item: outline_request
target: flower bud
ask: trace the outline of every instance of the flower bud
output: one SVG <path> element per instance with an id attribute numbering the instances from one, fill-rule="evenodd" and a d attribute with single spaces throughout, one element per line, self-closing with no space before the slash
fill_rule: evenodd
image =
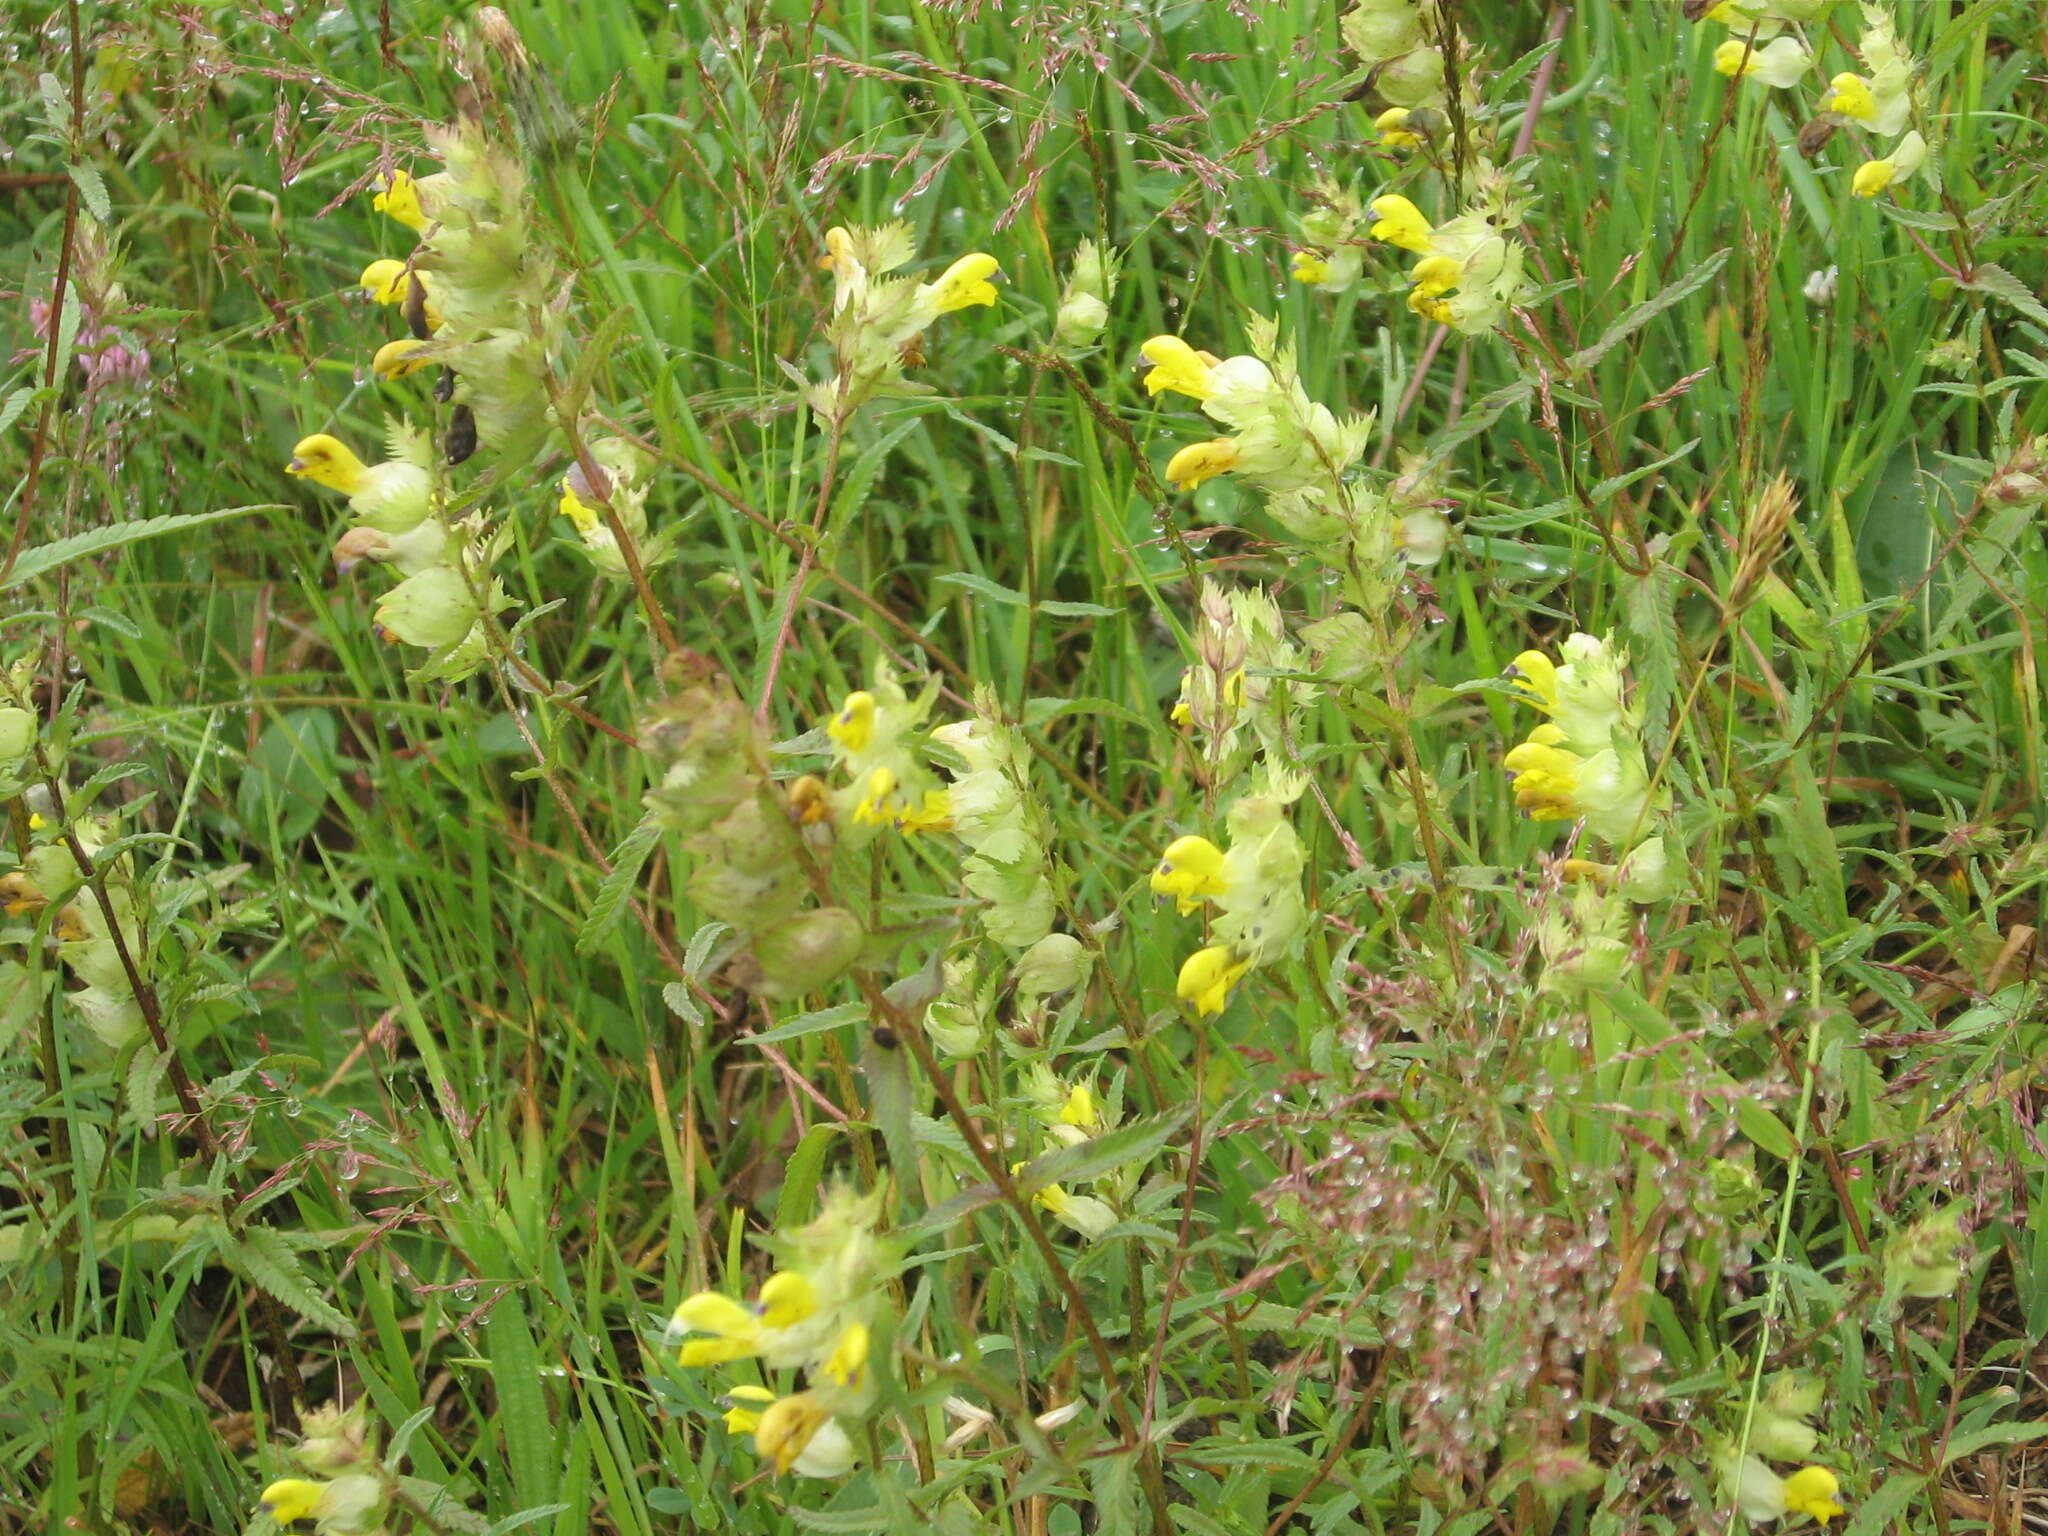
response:
<path id="1" fill-rule="evenodd" d="M 829 907 L 802 913 L 769 932 L 755 935 L 752 948 L 752 975 L 743 981 L 750 991 L 774 1000 L 788 1000 L 815 992 L 837 978 L 855 962 L 866 935 L 856 916 L 843 908 Z"/>
<path id="2" fill-rule="evenodd" d="M 0 763 L 9 763 L 26 756 L 34 744 L 36 733 L 36 717 L 28 710 L 12 706 L 0 708 Z"/>
<path id="3" fill-rule="evenodd" d="M 1051 933 L 1040 939 L 1020 956 L 1012 972 L 1017 992 L 1027 996 L 1047 996 L 1067 991 L 1082 983 L 1090 972 L 1091 956 L 1076 937 L 1062 933 Z"/>
<path id="4" fill-rule="evenodd" d="M 466 637 L 477 622 L 481 611 L 462 574 L 451 566 L 435 566 L 422 571 L 391 589 L 375 612 L 375 622 L 403 643 L 433 650 L 454 645 Z"/>
<path id="5" fill-rule="evenodd" d="M 292 1455 L 308 1471 L 330 1476 L 343 1472 L 375 1454 L 363 1406 L 360 1402 L 350 1409 L 333 1403 L 305 1415 L 302 1425 L 304 1438 Z"/>

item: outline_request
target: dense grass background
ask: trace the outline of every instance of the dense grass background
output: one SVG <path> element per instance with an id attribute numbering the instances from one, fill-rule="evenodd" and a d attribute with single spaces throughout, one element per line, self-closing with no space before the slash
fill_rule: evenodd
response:
<path id="1" fill-rule="evenodd" d="M 1003 261 L 1003 301 L 935 328 L 923 371 L 937 396 L 863 414 L 845 456 L 891 445 L 840 500 L 768 705 L 779 737 L 803 734 L 883 657 L 943 675 L 948 716 L 979 680 L 1032 732 L 1076 912 L 1113 929 L 1108 973 L 1039 1040 L 1006 1040 L 956 1086 L 1013 1126 L 1024 1063 L 1102 1064 L 1132 1119 L 1189 1104 L 1195 1051 L 1172 988 L 1187 931 L 1144 891 L 1160 845 L 1215 813 L 1168 718 L 1194 608 L 1190 570 L 1274 585 L 1289 614 L 1317 617 L 1329 594 L 1228 477 L 1171 498 L 1155 476 L 1193 417 L 1143 397 L 1135 347 L 1163 330 L 1233 353 L 1250 312 L 1277 314 L 1315 399 L 1380 414 L 1379 460 L 1438 452 L 1458 537 L 1414 588 L 1401 700 L 1333 689 L 1312 716 L 1301 808 L 1319 924 L 1302 964 L 1261 974 L 1211 1032 L 1199 1168 L 1182 1133 L 1140 1170 L 1125 1236 L 1063 1250 L 1145 1413 L 1175 1525 L 1187 1531 L 1718 1529 L 1705 1436 L 1738 1430 L 1763 1370 L 1809 1369 L 1828 1384 L 1818 1458 L 1842 1472 L 1852 1532 L 2044 1529 L 2048 1232 L 2040 1145 L 2044 547 L 2038 506 L 1994 507 L 1980 487 L 2047 418 L 2040 10 L 2025 0 L 1901 6 L 1942 130 L 1946 199 L 1850 200 L 1844 147 L 1799 154 L 1800 104 L 1712 73 L 1717 29 L 1662 3 L 1456 6 L 1514 112 L 1552 35 L 1528 233 L 1547 291 L 1515 338 L 1426 345 L 1383 248 L 1334 300 L 1286 281 L 1313 178 L 1420 184 L 1375 145 L 1331 6 L 1307 3 L 533 4 L 509 10 L 580 135 L 535 190 L 542 229 L 575 273 L 573 333 L 621 326 L 597 367 L 602 414 L 660 448 L 652 520 L 682 533 L 654 588 L 678 638 L 760 697 L 825 452 L 780 366 L 816 363 L 827 225 L 907 218 L 931 261 L 982 248 Z M 72 786 L 113 765 L 142 881 L 199 883 L 162 964 L 208 1135 L 136 1112 L 138 1079 L 51 1004 L 0 1022 L 0 1525 L 25 1530 L 241 1531 L 289 1439 L 289 1396 L 359 1398 L 463 1510 L 397 1530 L 1150 1530 L 1144 1451 L 1122 1443 L 1060 1290 L 1002 1206 L 908 1237 L 888 1430 L 922 1452 L 836 1486 L 773 1480 L 716 1423 L 717 1381 L 664 1364 L 660 1325 L 684 1292 L 759 1277 L 745 1234 L 809 1212 L 824 1173 L 874 1170 L 861 1028 L 788 1038 L 788 1077 L 743 1036 L 793 1017 L 716 985 L 707 1023 L 686 1027 L 661 999 L 698 924 L 661 849 L 640 881 L 652 925 L 590 919 L 648 778 L 630 733 L 658 689 L 656 648 L 629 588 L 594 580 L 553 516 L 560 451 L 472 482 L 515 535 L 500 572 L 523 607 L 564 602 L 523 634 L 532 677 L 416 689 L 367 621 L 375 579 L 333 576 L 336 504 L 281 472 L 305 431 L 374 441 L 383 412 L 425 405 L 366 371 L 391 322 L 351 290 L 365 262 L 404 247 L 359 191 L 491 79 L 462 7 L 423 0 L 272 11 L 22 2 L 0 21 L 6 526 L 29 552 L 84 530 L 231 507 L 256 510 L 0 581 L 5 660 L 44 643 L 35 692 Z M 1637 975 L 1593 1017 L 1535 989 L 1529 947 L 1555 828 L 1517 821 L 1497 760 L 1529 723 L 1501 691 L 1452 691 L 1576 626 L 1626 644 L 1686 839 L 1693 894 L 1649 915 Z M 147 367 L 100 385 L 65 358 L 47 402 L 40 330 L 68 225 L 102 199 L 111 219 L 68 276 Z M 953 857 L 927 842 L 877 855 L 877 915 L 911 932 L 881 978 L 918 970 L 956 921 Z M 1945 1199 L 1961 1200 L 1979 1260 L 1950 1300 L 1885 1302 L 1884 1243 Z M 1088 235 L 1126 254 L 1103 350 L 1065 370 L 1038 361 L 1073 244 Z M 298 1255 L 230 1263 L 166 1226 L 223 1203 Z M 1737 582 L 1762 488 L 1783 472 L 1799 502 L 1764 587 Z M 902 1222 L 973 1174 L 924 1099 L 925 1187 L 901 1190 Z M 998 1427 L 946 1455 L 948 1393 L 995 1408 Z M 1670 305 L 1580 367 L 1561 362 L 1676 283 Z M 1048 1444 L 1018 1423 L 1078 1396 L 1091 1406 Z M 1813 35 L 1840 69 L 1858 22 L 1842 4 Z M 1456 878 L 1432 891 L 1416 827 L 1430 817 Z"/>

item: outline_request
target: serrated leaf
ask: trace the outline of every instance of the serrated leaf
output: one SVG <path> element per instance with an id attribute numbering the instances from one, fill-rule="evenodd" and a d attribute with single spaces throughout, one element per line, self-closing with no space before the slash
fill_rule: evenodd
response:
<path id="1" fill-rule="evenodd" d="M 636 887 L 645 862 L 659 842 L 662 831 L 661 823 L 650 814 L 633 829 L 611 855 L 611 868 L 602 880 L 575 941 L 576 952 L 580 955 L 589 953 L 607 938 Z"/>
<path id="2" fill-rule="evenodd" d="M 257 512 L 288 510 L 281 504 L 257 504 L 202 513 L 174 514 L 109 525 L 22 551 L 12 570 L 0 577 L 0 591 L 7 591 L 70 562 L 169 533 L 219 522 Z"/>
<path id="3" fill-rule="evenodd" d="M 1943 1450 L 1942 1463 L 1944 1467 L 1992 1446 L 2021 1444 L 2048 1437 L 2048 1420 L 1994 1425 L 1954 1437 Z"/>
<path id="4" fill-rule="evenodd" d="M 742 1037 L 744 1043 L 756 1045 L 777 1043 L 838 1027 L 866 1018 L 867 1008 L 865 1002 L 848 1002 L 805 1013 L 766 1031 Z"/>
<path id="5" fill-rule="evenodd" d="M 1973 271 L 1970 279 L 1958 285 L 1964 289 L 1988 294 L 2003 301 L 2037 324 L 2048 328 L 2048 309 L 2024 282 L 2010 271 L 1995 263 L 1981 263 Z"/>
<path id="6" fill-rule="evenodd" d="M 112 222 L 111 204 L 103 178 L 95 167 L 82 162 L 68 165 L 67 170 L 93 218 L 103 225 Z"/>
<path id="7" fill-rule="evenodd" d="M 1131 1123 L 1073 1146 L 1055 1149 L 1032 1160 L 1016 1175 L 1019 1192 L 1032 1193 L 1051 1184 L 1096 1178 L 1126 1164 L 1148 1159 L 1181 1129 L 1193 1115 L 1192 1106 L 1185 1106 L 1167 1113 Z"/>
<path id="8" fill-rule="evenodd" d="M 1630 307 L 1590 345 L 1568 356 L 1565 361 L 1568 372 L 1577 372 L 1597 363 L 1623 341 L 1654 319 L 1709 283 L 1726 264 L 1730 251 L 1723 247 L 1650 298 Z"/>
<path id="9" fill-rule="evenodd" d="M 254 1225 L 234 1235 L 221 1228 L 214 1243 L 220 1260 L 229 1268 L 313 1324 L 347 1340 L 356 1337 L 356 1326 L 321 1295 L 285 1236 L 274 1227 Z"/>

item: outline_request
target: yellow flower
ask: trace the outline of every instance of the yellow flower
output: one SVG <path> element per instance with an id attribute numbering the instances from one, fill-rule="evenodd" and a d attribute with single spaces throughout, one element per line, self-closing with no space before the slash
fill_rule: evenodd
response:
<path id="1" fill-rule="evenodd" d="M 1409 129 L 1407 125 L 1411 117 L 1411 109 L 1395 106 L 1387 109 L 1375 118 L 1374 126 L 1381 143 L 1391 148 L 1405 148 L 1419 146 L 1422 142 L 1421 135 Z"/>
<path id="2" fill-rule="evenodd" d="M 1843 72 L 1833 77 L 1830 83 L 1832 91 L 1819 102 L 1820 110 L 1833 112 L 1862 121 L 1873 120 L 1877 114 L 1877 104 L 1870 83 L 1852 72 Z"/>
<path id="3" fill-rule="evenodd" d="M 763 1326 L 775 1329 L 787 1328 L 812 1316 L 817 1309 L 816 1293 L 810 1281 L 802 1274 L 792 1271 L 779 1271 L 764 1282 L 758 1294 L 760 1319 Z"/>
<path id="4" fill-rule="evenodd" d="M 1060 1123 L 1085 1130 L 1095 1128 L 1099 1123 L 1099 1116 L 1092 1092 L 1086 1084 L 1076 1084 L 1070 1090 L 1060 1111 L 1059 1118 Z"/>
<path id="5" fill-rule="evenodd" d="M 1185 446 L 1175 454 L 1166 467 L 1165 474 L 1168 481 L 1178 490 L 1191 491 L 1209 479 L 1227 472 L 1236 466 L 1242 456 L 1237 443 L 1233 439 L 1219 438 Z"/>
<path id="6" fill-rule="evenodd" d="M 826 1377 L 844 1387 L 855 1387 L 859 1385 L 866 1369 L 870 1350 L 869 1328 L 858 1322 L 849 1325 L 821 1369 Z"/>
<path id="7" fill-rule="evenodd" d="M 422 230 L 427 222 L 419 196 L 415 179 L 404 170 L 394 170 L 385 186 L 376 193 L 373 199 L 373 210 L 386 214 L 412 230 Z"/>
<path id="8" fill-rule="evenodd" d="M 1231 990 L 1251 967 L 1250 959 L 1237 959 L 1230 945 L 1212 945 L 1196 952 L 1185 961 L 1178 974 L 1176 990 L 1179 999 L 1193 1007 L 1199 1015 L 1220 1014 L 1225 1007 Z"/>
<path id="9" fill-rule="evenodd" d="M 1427 296 L 1434 297 L 1450 291 L 1459 285 L 1464 275 L 1463 264 L 1455 258 L 1444 255 L 1431 255 L 1417 263 L 1410 271 L 1409 275 L 1417 290 Z"/>
<path id="10" fill-rule="evenodd" d="M 1296 280 L 1312 284 L 1326 282 L 1330 274 L 1329 262 L 1317 253 L 1305 250 L 1294 252 L 1292 259 L 1292 275 Z"/>
<path id="11" fill-rule="evenodd" d="M 855 825 L 894 825 L 902 808 L 895 794 L 898 783 L 897 775 L 888 767 L 876 767 L 869 775 L 865 791 L 851 815 Z"/>
<path id="12" fill-rule="evenodd" d="M 877 704 L 872 694 L 865 691 L 855 691 L 846 697 L 840 710 L 826 726 L 827 735 L 851 752 L 857 753 L 865 750 L 872 739 Z"/>
<path id="13" fill-rule="evenodd" d="M 279 1525 L 288 1525 L 314 1516 L 327 1490 L 327 1484 L 304 1479 L 284 1479 L 273 1483 L 261 1492 L 260 1501 L 264 1508 Z"/>
<path id="14" fill-rule="evenodd" d="M 732 1388 L 726 1395 L 724 1401 L 727 1407 L 723 1420 L 728 1430 L 735 1434 L 752 1434 L 759 1426 L 762 1408 L 775 1401 L 775 1394 L 767 1388 L 753 1385 L 741 1385 Z"/>
<path id="15" fill-rule="evenodd" d="M 1852 179 L 1852 194 L 1858 198 L 1873 199 L 1891 185 L 1895 178 L 1895 165 L 1890 159 L 1875 159 L 1863 163 L 1856 171 Z"/>
<path id="16" fill-rule="evenodd" d="M 351 1472 L 326 1482 L 292 1478 L 273 1482 L 259 1495 L 263 1508 L 280 1527 L 311 1519 L 318 1530 L 336 1536 L 357 1536 L 382 1529 L 389 1494 L 382 1476 L 367 1472 Z"/>
<path id="17" fill-rule="evenodd" d="M 1542 652 L 1531 650 L 1519 654 L 1511 663 L 1509 669 L 1515 685 L 1521 688 L 1533 702 L 1546 709 L 1554 709 L 1557 703 L 1557 668 L 1550 658 Z"/>
<path id="18" fill-rule="evenodd" d="M 1513 790 L 1517 808 L 1535 820 L 1572 820 L 1578 815 L 1579 772 L 1584 760 L 1562 744 L 1566 739 L 1561 728 L 1547 722 L 1534 728 L 1529 738 L 1506 754 L 1502 765 L 1514 779 Z"/>
<path id="19" fill-rule="evenodd" d="M 816 1295 L 809 1281 L 797 1272 L 780 1271 L 761 1286 L 758 1310 L 749 1308 L 722 1293 L 704 1292 L 685 1299 L 674 1312 L 674 1323 L 682 1329 L 711 1336 L 684 1342 L 678 1362 L 685 1367 L 724 1363 L 761 1354 L 764 1330 L 788 1328 L 810 1317 L 816 1310 Z"/>
<path id="20" fill-rule="evenodd" d="M 372 374 L 383 380 L 394 380 L 427 369 L 433 365 L 432 358 L 418 355 L 426 344 L 412 338 L 402 338 L 385 343 L 374 355 L 372 361 Z"/>
<path id="21" fill-rule="evenodd" d="M 594 530 L 600 524 L 600 517 L 597 511 L 586 504 L 578 496 L 566 476 L 561 483 L 562 493 L 558 506 L 559 514 L 570 519 L 580 533 Z"/>
<path id="22" fill-rule="evenodd" d="M 1805 1466 L 1783 1480 L 1786 1512 L 1808 1515 L 1824 1526 L 1831 1519 L 1844 1513 L 1844 1506 L 1834 1499 L 1839 1490 L 1839 1481 L 1831 1471 L 1819 1466 Z"/>
<path id="23" fill-rule="evenodd" d="M 853 1448 L 818 1394 L 804 1392 L 774 1400 L 762 1409 L 754 1434 L 756 1452 L 773 1462 L 779 1472 L 795 1470 L 811 1476 L 828 1477 L 841 1475 L 855 1463 Z"/>
<path id="24" fill-rule="evenodd" d="M 826 254 L 819 258 L 817 264 L 819 269 L 828 271 L 845 270 L 852 255 L 852 237 L 844 227 L 832 226 L 825 233 Z"/>
<path id="25" fill-rule="evenodd" d="M 1204 899 L 1222 894 L 1225 889 L 1223 874 L 1225 855 L 1214 843 L 1200 836 L 1189 835 L 1179 838 L 1167 847 L 1149 882 L 1154 895 L 1175 897 L 1179 914 L 1186 915 L 1197 910 Z"/>
<path id="26" fill-rule="evenodd" d="M 1797 84 L 1811 67 L 1812 57 L 1795 37 L 1782 36 L 1754 47 L 1746 40 L 1731 39 L 1721 43 L 1714 53 L 1714 68 L 1725 76 L 1754 78 L 1772 87 L 1785 88 Z"/>
<path id="27" fill-rule="evenodd" d="M 923 832 L 949 829 L 952 824 L 952 810 L 950 796 L 946 790 L 927 790 L 917 807 L 905 807 L 896 820 L 897 829 L 907 835 Z"/>
<path id="28" fill-rule="evenodd" d="M 943 314 L 976 305 L 995 305 L 997 298 L 996 288 L 987 279 L 998 270 L 999 263 L 994 256 L 977 252 L 962 257 L 951 264 L 935 283 L 925 285 L 921 291 L 931 304 L 933 312 Z"/>
<path id="29" fill-rule="evenodd" d="M 1370 237 L 1422 255 L 1430 255 L 1433 227 L 1410 200 L 1397 194 L 1387 194 L 1373 200 L 1369 206 L 1376 219 L 1368 231 Z"/>
<path id="30" fill-rule="evenodd" d="M 1148 340 L 1140 349 L 1143 356 L 1152 366 L 1144 381 L 1149 394 L 1154 397 L 1169 390 L 1200 400 L 1207 399 L 1211 392 L 1209 373 L 1218 360 L 1213 355 L 1191 348 L 1182 338 L 1162 335 Z"/>

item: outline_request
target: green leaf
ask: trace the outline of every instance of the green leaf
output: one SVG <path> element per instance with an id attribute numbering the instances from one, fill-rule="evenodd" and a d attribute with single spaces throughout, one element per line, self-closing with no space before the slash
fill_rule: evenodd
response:
<path id="1" fill-rule="evenodd" d="M 249 758 L 236 794 L 236 811 L 246 833 L 260 840 L 273 831 L 281 844 L 296 844 L 312 830 L 329 802 L 329 787 L 336 779 L 338 726 L 332 710 L 302 709 L 284 713 L 264 730 Z"/>
<path id="2" fill-rule="evenodd" d="M 1565 358 L 1566 370 L 1576 373 L 1598 362 L 1630 336 L 1710 282 L 1726 264 L 1730 251 L 1724 246 L 1650 298 L 1630 307 L 1591 344 Z"/>
<path id="3" fill-rule="evenodd" d="M 1994 1425 L 1957 1436 L 1948 1442 L 1944 1450 L 1941 1465 L 1945 1467 L 1991 1446 L 2027 1443 L 2048 1436 L 2048 1420 Z"/>
<path id="4" fill-rule="evenodd" d="M 937 581 L 964 588 L 990 601 L 1006 606 L 1030 606 L 1030 600 L 1026 594 L 1001 585 L 985 577 L 965 572 L 952 572 L 939 575 Z M 1125 610 L 1087 602 L 1074 602 L 1048 599 L 1039 601 L 1037 608 L 1056 617 L 1120 617 Z"/>
<path id="5" fill-rule="evenodd" d="M 1184 1106 L 1160 1115 L 1133 1122 L 1074 1146 L 1060 1148 L 1033 1159 L 1017 1174 L 1019 1192 L 1030 1193 L 1054 1183 L 1075 1182 L 1094 1178 L 1124 1165 L 1149 1159 L 1190 1120 L 1193 1106 Z"/>
<path id="6" fill-rule="evenodd" d="M 94 219 L 103 225 L 112 223 L 111 204 L 103 178 L 95 167 L 82 162 L 68 165 L 67 170 L 81 197 Z"/>
<path id="7" fill-rule="evenodd" d="M 252 513 L 288 510 L 281 504 L 256 504 L 201 513 L 174 514 L 108 525 L 23 551 L 11 571 L 0 577 L 0 591 L 7 591 L 70 562 L 169 533 L 228 520 Z"/>
<path id="8" fill-rule="evenodd" d="M 227 1267 L 315 1325 L 346 1340 L 356 1337 L 356 1326 L 321 1295 L 285 1235 L 273 1227 L 252 1224 L 236 1236 L 221 1228 L 215 1238 L 216 1253 Z"/>
<path id="9" fill-rule="evenodd" d="M 1909 1509 L 1925 1488 L 1926 1479 L 1923 1473 L 1908 1471 L 1894 1473 L 1868 1498 L 1854 1505 L 1852 1515 L 1840 1536 L 1880 1536 L 1897 1516 Z"/>
<path id="10" fill-rule="evenodd" d="M 522 1504 L 539 1504 L 553 1496 L 557 1466 L 553 1431 L 540 1379 L 541 1360 L 528 1326 L 522 1299 L 516 1292 L 500 1296 L 485 1325 L 485 1339 L 513 1483 Z"/>
<path id="11" fill-rule="evenodd" d="M 2005 268 L 1995 263 L 1980 263 L 1973 271 L 1970 279 L 1958 285 L 1965 290 L 1985 293 L 2003 301 L 2038 325 L 2048 328 L 2048 306 L 2044 306 L 2025 282 Z"/>
<path id="12" fill-rule="evenodd" d="M 766 1031 L 741 1037 L 745 1043 L 756 1045 L 771 1044 L 839 1027 L 866 1018 L 867 1010 L 865 1002 L 847 1002 L 804 1014 Z"/>
<path id="13" fill-rule="evenodd" d="M 602 880 L 575 941 L 577 954 L 588 954 L 608 937 L 638 884 L 642 869 L 661 837 L 662 825 L 651 813 L 637 825 L 611 855 L 612 867 Z"/>

